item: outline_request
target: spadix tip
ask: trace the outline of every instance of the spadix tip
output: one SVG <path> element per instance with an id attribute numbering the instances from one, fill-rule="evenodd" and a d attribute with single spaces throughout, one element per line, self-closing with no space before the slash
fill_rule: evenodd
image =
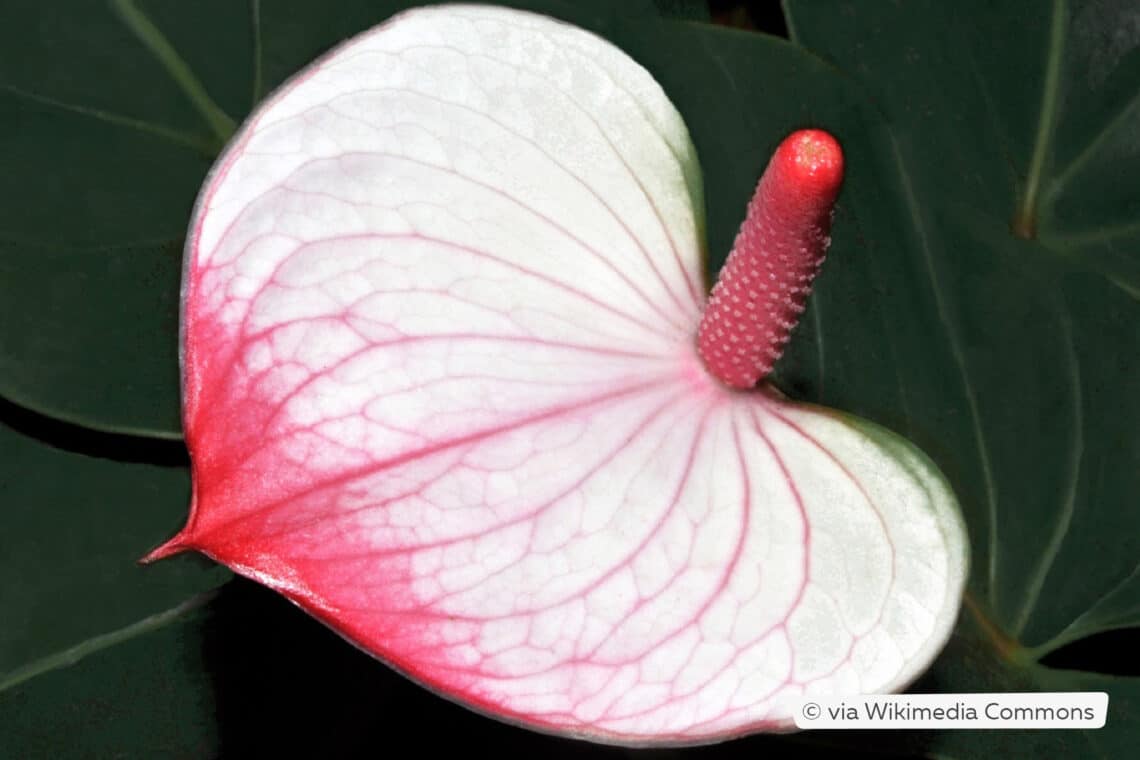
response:
<path id="1" fill-rule="evenodd" d="M 786 169 L 801 183 L 810 183 L 820 192 L 832 191 L 837 192 L 842 182 L 844 173 L 844 157 L 842 149 L 835 137 L 821 129 L 803 129 L 790 134 L 780 145 L 776 154 L 777 161 L 785 164 Z"/>

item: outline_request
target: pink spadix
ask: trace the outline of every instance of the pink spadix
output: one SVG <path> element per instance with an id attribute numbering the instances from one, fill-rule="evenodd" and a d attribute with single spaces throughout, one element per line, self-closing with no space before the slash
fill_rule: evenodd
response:
<path id="1" fill-rule="evenodd" d="M 839 180 L 838 149 L 819 132 L 798 133 L 778 151 L 707 311 L 702 269 L 704 204 L 699 163 L 683 120 L 648 71 L 595 35 L 544 17 L 497 8 L 446 6 L 409 12 L 338 47 L 291 80 L 253 114 L 217 164 L 199 197 L 187 244 L 182 317 L 185 433 L 193 464 L 194 497 L 186 527 L 149 558 L 195 549 L 278 591 L 364 650 L 453 700 L 526 727 L 597 741 L 641 745 L 710 742 L 760 730 L 787 730 L 799 696 L 897 691 L 921 673 L 946 641 L 956 616 L 967 568 L 965 535 L 954 498 L 937 468 L 908 442 L 866 421 L 750 387 L 765 373 L 802 302 L 825 243 L 827 217 Z"/>
<path id="2" fill-rule="evenodd" d="M 843 179 L 843 154 L 834 137 L 820 130 L 801 130 L 783 140 L 761 178 L 731 252 L 713 290 L 700 324 L 699 351 L 711 373 L 727 385 L 738 388 L 751 388 L 771 371 L 805 306 L 814 279 L 825 257 L 835 201 Z"/>

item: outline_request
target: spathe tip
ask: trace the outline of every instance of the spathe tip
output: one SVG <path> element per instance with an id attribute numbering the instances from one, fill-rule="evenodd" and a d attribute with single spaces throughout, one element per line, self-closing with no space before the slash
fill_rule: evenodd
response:
<path id="1" fill-rule="evenodd" d="M 146 565 L 175 555 L 193 548 L 185 531 L 185 529 L 166 542 L 160 545 L 138 560 L 139 564 Z"/>

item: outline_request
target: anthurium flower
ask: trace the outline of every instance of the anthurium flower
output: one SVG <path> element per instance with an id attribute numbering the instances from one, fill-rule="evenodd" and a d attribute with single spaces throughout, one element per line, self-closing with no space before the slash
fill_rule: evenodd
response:
<path id="1" fill-rule="evenodd" d="M 791 703 L 804 694 L 874 693 L 901 689 L 925 669 L 948 637 L 959 607 L 968 551 L 955 499 L 934 464 L 904 440 L 864 420 L 787 399 L 762 381 L 786 340 L 826 248 L 831 209 L 842 177 L 842 150 L 827 133 L 806 130 L 785 140 L 765 174 L 722 279 L 708 304 L 702 276 L 703 208 L 700 168 L 684 123 L 654 78 L 616 47 L 584 31 L 534 14 L 477 6 L 449 6 L 410 11 L 336 49 L 289 81 L 251 117 L 215 167 L 200 196 L 186 252 L 183 310 L 184 426 L 193 461 L 194 493 L 189 523 L 151 558 L 197 549 L 286 596 L 361 648 L 431 689 L 489 715 L 541 730 L 618 744 L 694 743 L 791 726 Z"/>

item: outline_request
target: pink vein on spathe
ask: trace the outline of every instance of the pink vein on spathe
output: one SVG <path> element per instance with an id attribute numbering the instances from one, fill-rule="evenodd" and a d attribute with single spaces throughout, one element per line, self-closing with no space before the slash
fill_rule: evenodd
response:
<path id="1" fill-rule="evenodd" d="M 585 178 L 583 168 L 489 117 L 479 122 L 574 190 L 583 207 L 610 221 L 613 245 L 603 250 L 592 231 L 542 201 L 542 188 L 493 186 L 494 170 L 467 153 L 461 124 L 452 135 L 421 135 L 399 124 L 371 126 L 349 112 L 378 104 L 471 111 L 466 103 L 424 105 L 407 83 L 384 94 L 358 84 L 335 98 L 344 114 L 316 103 L 281 116 L 275 106 L 348 74 L 317 66 L 282 90 L 243 131 L 209 181 L 193 231 L 184 308 L 185 427 L 194 462 L 195 497 L 188 527 L 153 557 L 193 547 L 285 593 L 348 638 L 416 679 L 481 709 L 535 726 L 624 740 L 695 741 L 787 724 L 786 701 L 824 679 L 861 686 L 856 647 L 868 631 L 848 631 L 809 663 L 802 662 L 805 606 L 830 604 L 816 580 L 812 512 L 790 463 L 825 470 L 863 495 L 867 510 L 877 509 L 871 492 L 771 395 L 731 393 L 709 377 L 692 347 L 701 304 L 693 297 L 700 259 L 695 222 L 669 229 L 664 200 L 595 118 L 600 143 L 635 180 L 637 192 L 617 202 Z M 616 209 L 633 198 L 658 226 L 652 242 L 638 238 Z M 333 143 L 323 121 L 339 119 L 384 149 Z M 524 260 L 512 253 L 520 237 L 546 242 Z M 280 147 L 306 139 L 321 158 Z M 235 172 L 258 192 L 234 196 Z M 371 51 L 391 65 L 401 65 L 401 51 Z M 507 229 L 488 220 L 506 215 L 519 227 Z"/>

